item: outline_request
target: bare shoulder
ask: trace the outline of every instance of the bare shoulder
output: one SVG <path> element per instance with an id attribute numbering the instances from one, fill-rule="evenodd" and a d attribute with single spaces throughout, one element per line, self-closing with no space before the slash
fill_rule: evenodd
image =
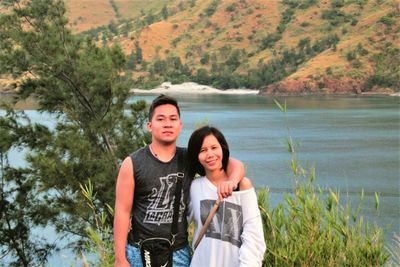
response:
<path id="1" fill-rule="evenodd" d="M 250 179 L 246 177 L 245 177 L 241 180 L 240 185 L 240 191 L 248 190 L 249 189 L 253 187 L 253 186 Z"/>
<path id="2" fill-rule="evenodd" d="M 127 156 L 123 161 L 120 167 L 119 174 L 119 176 L 123 176 L 124 177 L 133 175 L 133 163 L 130 157 L 131 156 Z"/>

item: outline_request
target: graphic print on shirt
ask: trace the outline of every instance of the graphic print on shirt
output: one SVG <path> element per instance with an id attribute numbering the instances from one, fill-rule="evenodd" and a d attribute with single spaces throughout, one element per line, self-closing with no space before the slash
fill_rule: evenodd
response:
<path id="1" fill-rule="evenodd" d="M 238 205 L 225 201 L 219 206 L 219 208 L 217 212 L 214 216 L 207 230 L 206 235 L 208 237 L 217 239 L 229 242 L 233 245 L 240 247 L 241 245 L 241 241 L 240 236 L 242 232 L 243 218 L 242 207 Z M 200 208 L 201 220 L 203 225 L 211 209 L 215 202 L 215 200 L 200 200 Z"/>
<path id="2" fill-rule="evenodd" d="M 152 193 L 148 197 L 151 201 L 147 208 L 145 217 L 143 221 L 145 223 L 157 224 L 159 225 L 161 224 L 172 223 L 173 217 L 173 208 L 175 195 L 174 188 L 178 178 L 183 180 L 184 176 L 184 173 L 178 172 L 164 177 L 160 177 L 160 188 L 152 188 Z M 186 206 L 183 200 L 184 196 L 183 189 L 182 190 L 180 204 L 179 216 L 178 221 L 180 222 L 182 221 L 183 213 L 186 207 Z"/>

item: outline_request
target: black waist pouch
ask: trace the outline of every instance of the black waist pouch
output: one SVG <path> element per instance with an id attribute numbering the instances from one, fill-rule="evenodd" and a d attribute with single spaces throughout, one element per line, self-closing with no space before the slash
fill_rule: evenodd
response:
<path id="1" fill-rule="evenodd" d="M 172 267 L 173 259 L 173 246 L 175 242 L 175 238 L 178 232 L 178 224 L 179 210 L 181 198 L 182 184 L 184 176 L 184 173 L 177 173 L 176 180 L 177 178 L 174 198 L 173 213 L 173 217 L 171 227 L 171 241 L 166 238 L 159 238 L 155 237 L 142 240 L 138 243 L 140 249 L 142 261 L 144 267 Z M 178 165 L 185 161 L 181 160 L 178 160 Z M 182 157 L 182 155 L 178 153 L 178 157 Z"/>
<path id="2" fill-rule="evenodd" d="M 142 261 L 144 267 L 172 267 L 173 255 L 173 250 L 171 242 L 165 238 L 148 238 L 140 242 L 140 249 Z"/>

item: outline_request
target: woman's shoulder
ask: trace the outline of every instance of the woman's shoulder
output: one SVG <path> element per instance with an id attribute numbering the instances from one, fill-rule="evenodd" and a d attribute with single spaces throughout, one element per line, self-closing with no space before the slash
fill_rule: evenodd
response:
<path id="1" fill-rule="evenodd" d="M 241 192 L 242 191 L 247 190 L 253 188 L 253 186 L 250 179 L 246 177 L 244 177 L 240 182 L 239 187 Z"/>
<path id="2" fill-rule="evenodd" d="M 192 186 L 196 186 L 201 184 L 204 183 L 204 182 L 206 178 L 205 176 L 197 176 L 199 177 L 195 177 L 192 182 L 191 184 Z"/>

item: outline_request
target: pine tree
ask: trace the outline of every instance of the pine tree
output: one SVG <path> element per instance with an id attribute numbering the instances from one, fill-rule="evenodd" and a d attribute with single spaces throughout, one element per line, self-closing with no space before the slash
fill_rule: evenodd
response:
<path id="1" fill-rule="evenodd" d="M 23 175 L 23 184 L 30 184 L 30 187 L 16 187 L 17 193 L 23 189 L 33 202 L 29 205 L 24 203 L 14 206 L 8 205 L 2 196 L 1 205 L 7 209 L 19 209 L 23 212 L 30 210 L 35 211 L 40 220 L 25 217 L 31 221 L 21 228 L 31 228 L 36 225 L 52 225 L 62 234 L 71 234 L 81 237 L 76 245 L 81 245 L 86 235 L 84 229 L 94 223 L 78 186 L 91 180 L 96 194 L 94 200 L 95 208 L 99 211 L 106 210 L 106 204 L 113 205 L 115 180 L 120 161 L 128 154 L 150 140 L 144 129 L 146 104 L 142 102 L 127 105 L 127 100 L 130 95 L 128 81 L 121 75 L 126 64 L 124 54 L 119 46 L 105 47 L 98 47 L 90 40 L 73 35 L 67 27 L 66 10 L 62 0 L 33 0 L 23 4 L 15 0 L 14 10 L 0 16 L 0 74 L 11 74 L 16 78 L 20 78 L 19 91 L 16 100 L 34 97 L 39 105 L 38 111 L 47 113 L 54 121 L 54 127 L 33 123 L 29 120 L 20 120 L 25 116 L 24 112 L 9 111 L 6 116 L 1 117 L 0 127 L 10 138 L 2 140 L 2 148 L 25 149 L 26 166 L 20 169 L 9 166 L 10 170 L 19 170 Z M 2 190 L 19 181 L 16 172 L 10 171 L 0 173 L 5 184 Z M 8 247 L 9 251 L 18 252 L 14 247 Z M 5 230 L 2 222 L 0 231 Z M 6 155 L 6 149 L 1 155 Z"/>

